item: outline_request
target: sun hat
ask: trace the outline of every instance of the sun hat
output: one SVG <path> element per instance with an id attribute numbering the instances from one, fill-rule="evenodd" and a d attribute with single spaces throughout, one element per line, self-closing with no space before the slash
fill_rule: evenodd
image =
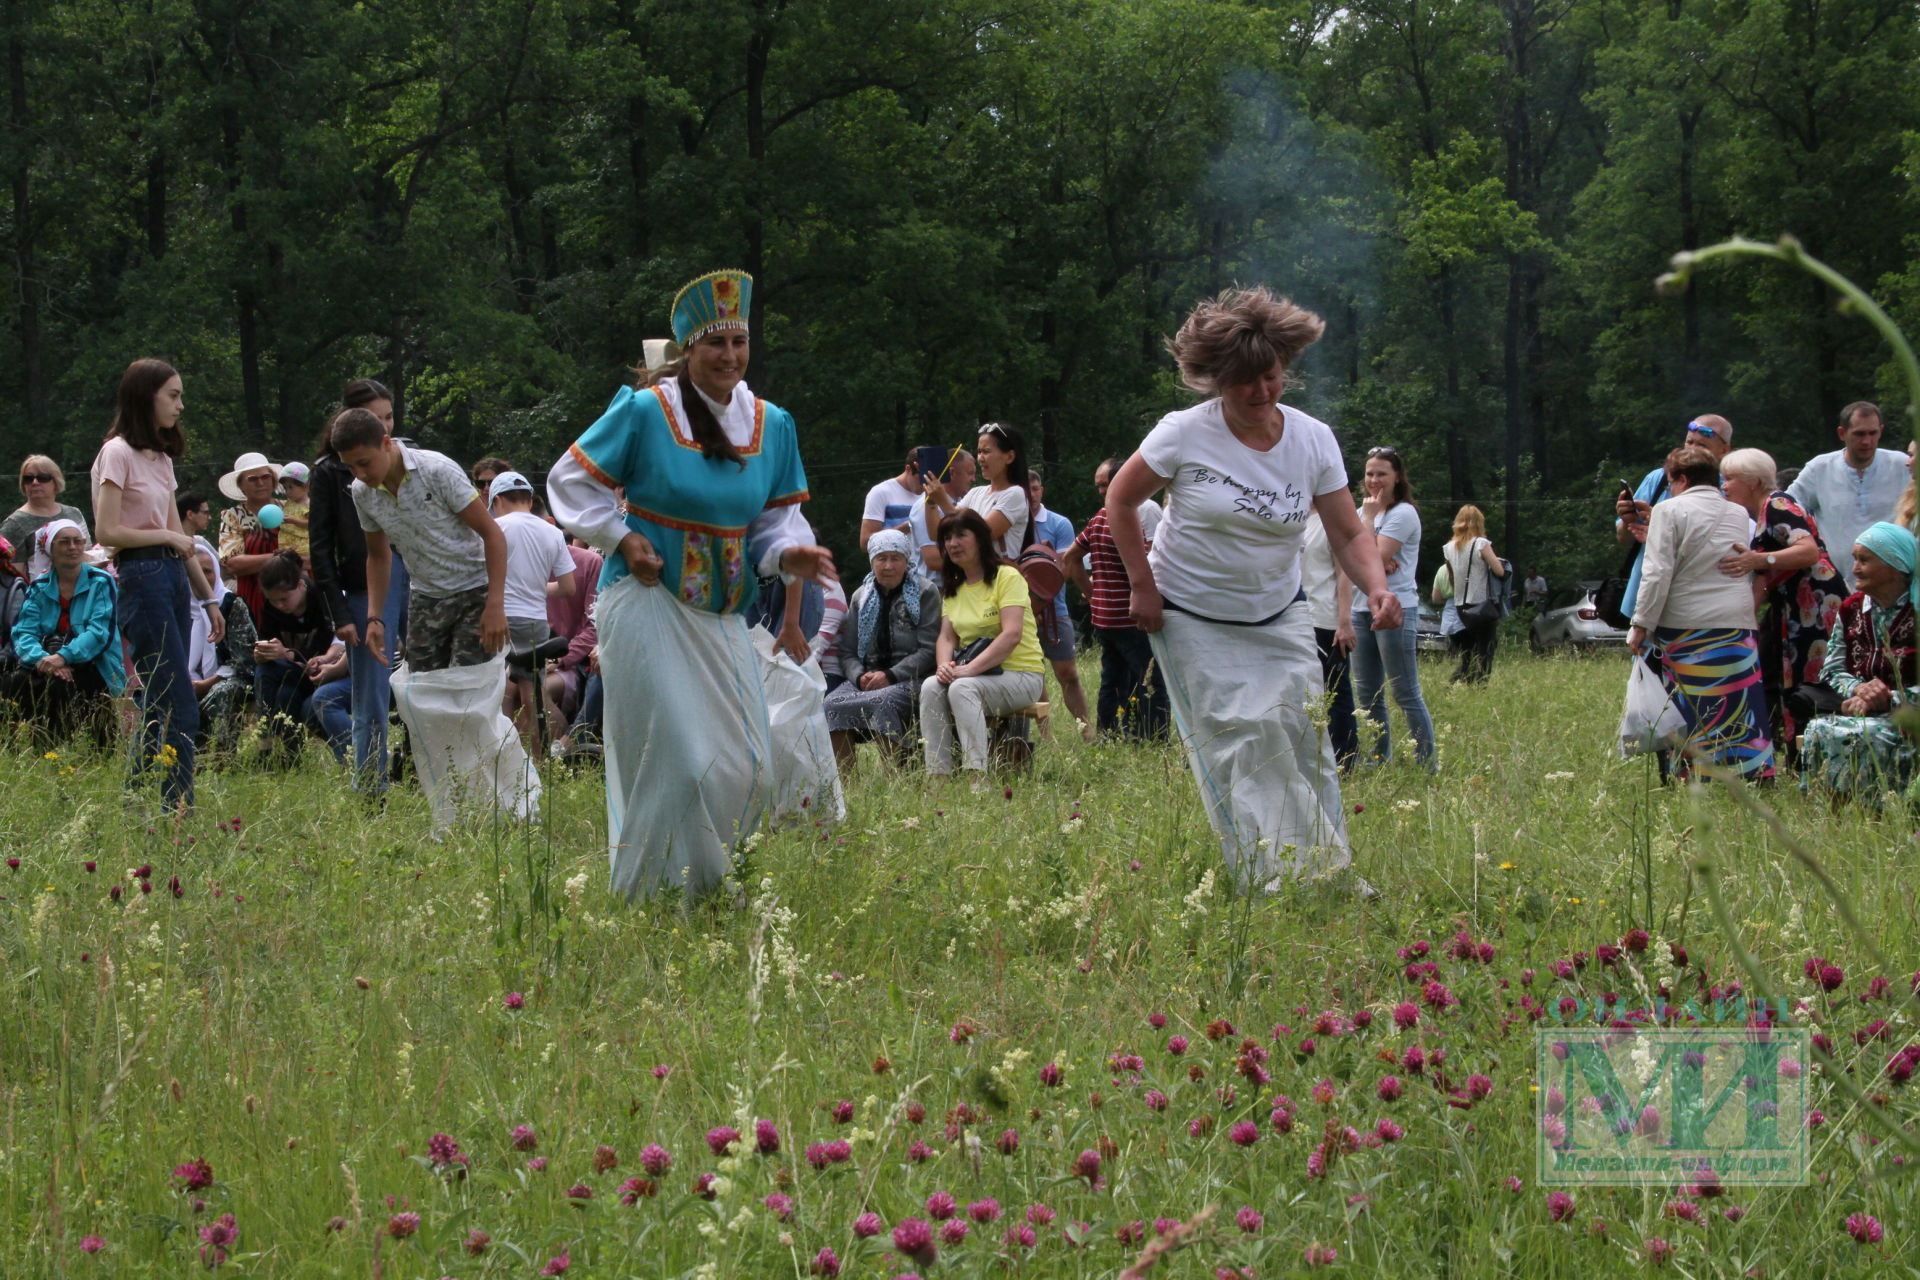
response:
<path id="1" fill-rule="evenodd" d="M 293 461 L 283 465 L 281 469 L 280 478 L 284 481 L 294 483 L 305 484 L 309 483 L 310 471 L 306 463 Z"/>
<path id="2" fill-rule="evenodd" d="M 252 472 L 262 470 L 270 471 L 277 482 L 285 468 L 268 460 L 264 454 L 256 451 L 249 451 L 238 456 L 231 471 L 222 476 L 218 482 L 218 488 L 223 495 L 235 501 L 246 501 L 246 496 L 239 486 L 239 477 Z"/>

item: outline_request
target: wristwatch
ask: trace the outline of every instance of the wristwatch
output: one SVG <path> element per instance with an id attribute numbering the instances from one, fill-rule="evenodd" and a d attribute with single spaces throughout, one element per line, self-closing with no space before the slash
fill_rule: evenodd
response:
<path id="1" fill-rule="evenodd" d="M 1775 567 L 1777 558 L 1775 553 L 1767 553 L 1765 559 L 1766 565 L 1770 568 Z"/>

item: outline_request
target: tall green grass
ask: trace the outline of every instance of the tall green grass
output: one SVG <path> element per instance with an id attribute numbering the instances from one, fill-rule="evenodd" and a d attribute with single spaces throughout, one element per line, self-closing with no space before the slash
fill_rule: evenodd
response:
<path id="1" fill-rule="evenodd" d="M 1318 1243 L 1354 1274 L 1568 1276 L 1640 1273 L 1648 1236 L 1674 1243 L 1673 1269 L 1696 1275 L 1863 1275 L 1913 1271 L 1914 1191 L 1854 1102 L 1816 1081 L 1815 1184 L 1704 1201 L 1701 1225 L 1666 1217 L 1663 1191 L 1580 1190 L 1571 1222 L 1550 1222 L 1533 1164 L 1532 1033 L 1516 999 L 1652 986 L 1674 941 L 1720 985 L 1742 979 L 1691 869 L 1709 858 L 1740 940 L 1778 992 L 1807 1000 L 1845 1069 L 1902 1124 L 1914 1117 L 1912 1094 L 1880 1075 L 1887 1057 L 1914 1035 L 1911 1010 L 1856 998 L 1874 973 L 1807 871 L 1725 787 L 1659 789 L 1645 764 L 1612 757 L 1623 665 L 1506 654 L 1487 688 L 1455 688 L 1426 668 L 1444 767 L 1436 778 L 1400 765 L 1359 775 L 1346 785 L 1357 867 L 1385 896 L 1371 905 L 1308 890 L 1255 900 L 1233 895 L 1178 751 L 1055 739 L 1001 789 L 980 796 L 864 762 L 838 829 L 801 825 L 756 840 L 739 873 L 742 902 L 625 904 L 608 897 L 599 775 L 555 772 L 542 828 L 482 827 L 435 846 L 421 797 L 401 789 L 382 813 L 359 804 L 315 747 L 292 773 L 238 764 L 202 775 L 200 816 L 181 832 L 128 819 L 113 760 L 15 750 L 0 819 L 17 871 L 0 870 L 0 1275 L 161 1276 L 203 1271 L 200 1229 L 229 1212 L 241 1233 L 220 1271 L 275 1276 L 534 1276 L 564 1252 L 573 1277 L 804 1275 L 825 1246 L 849 1275 L 1114 1276 L 1141 1251 L 1115 1232 L 1217 1208 L 1152 1275 L 1293 1274 Z M 1903 809 L 1834 808 L 1782 784 L 1760 798 L 1817 852 L 1888 962 L 1895 997 L 1917 963 L 1913 824 Z M 892 1229 L 938 1191 L 1005 1210 L 921 1268 L 851 1228 L 870 1209 Z M 1404 1033 L 1386 1015 L 1411 989 L 1396 950 L 1427 938 L 1460 1005 Z M 1640 965 L 1555 981 L 1549 964 L 1640 927 L 1657 939 Z M 1317 1179 L 1306 1162 L 1329 1120 L 1367 1132 L 1384 1116 L 1405 1127 L 1402 1141 L 1340 1157 Z M 1382 1054 L 1442 1047 L 1449 1086 L 1484 1072 L 1494 1093 L 1469 1111 Z M 650 1142 L 673 1157 L 654 1194 L 619 1203 Z M 1030 1251 L 1002 1241 L 1032 1203 L 1056 1211 Z M 450 1134 L 472 1162 L 453 1176 L 425 1159 L 433 1134 Z M 1848 970 L 1844 988 L 1822 996 L 1801 970 L 1817 954 Z M 1491 964 L 1442 958 L 1457 930 L 1497 948 Z M 1269 1051 L 1265 1088 L 1234 1074 L 1247 1037 Z M 211 1188 L 185 1195 L 172 1169 L 199 1156 L 215 1170 Z M 1855 1211 L 1885 1224 L 1883 1245 L 1856 1246 L 1841 1225 Z M 746 1134 L 746 1152 L 715 1157 L 703 1135 L 724 1124 Z M 1316 1016 L 1368 1010 L 1371 1027 L 1316 1035 Z M 808 1146 L 848 1140 L 852 1158 L 815 1170 Z M 1857 1046 L 1852 1035 L 1874 1017 L 1890 1019 L 1889 1038 Z M 1074 1172 L 1081 1151 L 1103 1152 L 1098 1188 Z M 778 1127 L 778 1153 L 752 1153 L 758 1119 Z M 1269 1126 L 1274 1094 L 1292 1100 L 1292 1133 Z M 1410 1086 L 1397 1103 L 1374 1095 L 1389 1070 Z M 703 1172 L 726 1179 L 712 1201 L 690 1190 Z M 1227 1137 L 1243 1118 L 1261 1126 L 1251 1147 Z M 796 1203 L 785 1223 L 763 1201 L 777 1191 Z M 394 1238 L 397 1213 L 419 1214 L 416 1234 Z M 516 1151 L 509 1133 L 525 1123 L 538 1147 Z M 1264 1215 L 1257 1234 L 1235 1224 L 1243 1207 Z M 1139 1073 L 1110 1066 L 1116 1052 L 1142 1056 Z M 151 863 L 149 894 L 128 873 Z"/>

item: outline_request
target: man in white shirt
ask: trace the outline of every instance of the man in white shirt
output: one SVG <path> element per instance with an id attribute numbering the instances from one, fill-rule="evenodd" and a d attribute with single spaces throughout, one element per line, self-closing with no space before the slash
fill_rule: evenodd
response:
<path id="1" fill-rule="evenodd" d="M 922 576 L 937 583 L 942 557 L 933 536 L 938 526 L 929 527 L 926 516 L 926 500 L 923 496 L 916 500 L 909 513 L 908 533 L 920 555 Z M 972 488 L 977 474 L 975 461 L 970 453 L 964 450 L 956 450 L 942 484 L 948 496 L 956 502 Z"/>
<path id="2" fill-rule="evenodd" d="M 915 503 L 920 500 L 923 490 L 915 450 L 908 452 L 902 473 L 872 486 L 866 495 L 858 539 L 863 550 L 872 534 L 882 528 L 904 527 Z"/>
<path id="3" fill-rule="evenodd" d="M 1524 604 L 1537 608 L 1545 605 L 1549 590 L 1547 581 L 1537 568 L 1527 574 L 1524 582 L 1525 592 Z"/>
<path id="4" fill-rule="evenodd" d="M 507 542 L 504 603 L 512 649 L 529 649 L 544 643 L 552 635 L 546 609 L 548 598 L 569 599 L 576 593 L 575 565 L 564 535 L 558 528 L 532 513 L 536 494 L 528 478 L 512 470 L 499 473 L 488 486 L 490 510 Z M 532 720 L 532 680 L 510 666 L 502 709 L 530 741 L 535 727 Z"/>
<path id="5" fill-rule="evenodd" d="M 1815 521 L 1826 551 L 1850 588 L 1854 589 L 1851 549 L 1857 536 L 1873 523 L 1891 519 L 1908 479 L 1905 454 L 1879 447 L 1885 425 L 1878 406 L 1864 401 L 1848 405 L 1841 413 L 1838 434 L 1845 447 L 1810 459 L 1787 491 Z"/>

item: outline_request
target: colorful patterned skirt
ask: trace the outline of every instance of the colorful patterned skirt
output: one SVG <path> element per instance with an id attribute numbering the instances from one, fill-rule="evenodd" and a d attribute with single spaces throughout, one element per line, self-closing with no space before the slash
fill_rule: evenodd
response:
<path id="1" fill-rule="evenodd" d="M 1773 777 L 1775 759 L 1769 735 L 1766 699 L 1760 671 L 1756 634 L 1753 630 L 1720 628 L 1688 629 L 1662 627 L 1653 633 L 1674 699 L 1688 726 L 1688 736 L 1681 749 L 1685 758 L 1702 760 L 1735 772 L 1748 779 Z"/>

